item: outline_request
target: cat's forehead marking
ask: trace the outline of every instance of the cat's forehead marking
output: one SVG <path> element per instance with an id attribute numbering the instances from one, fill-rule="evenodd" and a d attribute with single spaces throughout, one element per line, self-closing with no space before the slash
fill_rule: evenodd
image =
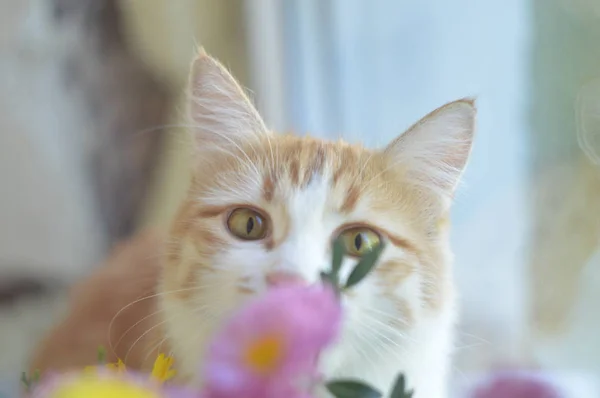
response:
<path id="1" fill-rule="evenodd" d="M 360 198 L 361 191 L 356 184 L 351 184 L 347 191 L 344 199 L 339 209 L 340 213 L 351 213 L 355 208 L 357 203 Z"/>
<path id="2" fill-rule="evenodd" d="M 273 173 L 269 173 L 269 174 L 264 176 L 262 191 L 262 195 L 264 200 L 267 202 L 271 202 L 273 199 L 275 188 L 276 182 Z"/>
<path id="3" fill-rule="evenodd" d="M 269 168 L 263 176 L 263 199 L 270 203 L 273 199 L 274 193 L 278 186 L 279 180 L 283 180 L 281 186 L 289 186 L 290 188 L 303 190 L 307 188 L 315 178 L 326 178 L 330 189 L 339 189 L 343 196 L 338 202 L 337 211 L 346 214 L 352 212 L 359 200 L 362 191 L 360 187 L 365 177 L 365 164 L 360 164 L 364 157 L 364 148 L 350 145 L 345 143 L 324 141 L 305 137 L 283 136 L 276 141 L 276 150 L 279 156 L 276 164 Z"/>
<path id="4" fill-rule="evenodd" d="M 297 138 L 292 140 L 283 140 L 281 143 L 281 150 L 283 157 L 281 161 L 285 171 L 287 171 L 287 175 L 290 183 L 293 188 L 305 189 L 310 183 L 315 175 L 322 175 L 326 168 L 328 159 L 331 154 L 331 148 L 326 148 L 326 143 L 315 140 L 304 140 Z"/>

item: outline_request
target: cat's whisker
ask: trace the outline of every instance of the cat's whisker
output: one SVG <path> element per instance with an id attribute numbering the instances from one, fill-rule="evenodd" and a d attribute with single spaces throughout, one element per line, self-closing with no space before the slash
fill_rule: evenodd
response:
<path id="1" fill-rule="evenodd" d="M 134 134 L 140 135 L 149 133 L 162 130 L 179 128 L 181 129 L 185 129 L 192 128 L 195 126 L 192 124 L 177 123 L 174 123 L 170 124 L 165 124 L 153 126 L 150 127 L 137 130 Z"/>
<path id="2" fill-rule="evenodd" d="M 360 329 L 356 328 L 357 329 L 350 329 L 351 334 L 357 338 L 358 344 L 354 345 L 353 343 L 353 347 L 357 349 L 366 360 L 372 363 L 372 365 L 376 367 L 376 362 L 367 352 L 362 349 L 361 344 L 365 343 L 364 344 L 371 348 L 375 355 L 381 357 L 383 353 L 379 346 L 375 345 L 370 339 L 366 338 Z"/>
<path id="3" fill-rule="evenodd" d="M 149 348 L 148 352 L 145 356 L 142 362 L 142 365 L 145 365 L 152 354 L 163 354 L 171 356 L 174 354 L 170 348 L 168 353 L 162 352 L 161 346 L 169 339 L 165 336 L 156 344 Z M 204 312 L 205 315 L 210 315 L 211 306 L 207 305 L 200 305 L 193 310 L 192 314 L 201 314 Z"/>
<path id="4" fill-rule="evenodd" d="M 371 347 L 380 359 L 390 358 L 390 354 L 393 358 L 398 357 L 399 359 L 408 352 L 408 348 L 399 344 L 399 343 L 392 342 L 380 333 L 367 326 L 367 329 L 363 335 L 362 340 L 365 343 L 371 346 Z"/>
<path id="5" fill-rule="evenodd" d="M 361 314 L 365 317 L 364 321 L 360 322 L 360 324 L 376 334 L 387 341 L 391 344 L 395 344 L 396 346 L 400 346 L 399 341 L 403 341 L 407 341 L 418 345 L 418 340 L 409 336 L 397 329 L 375 317 L 366 313 Z M 379 330 L 379 328 L 383 328 L 383 331 Z M 371 325 L 372 322 L 376 325 Z M 395 339 L 399 340 L 397 341 L 393 339 Z M 383 332 L 387 332 L 384 334 Z"/>
<path id="6" fill-rule="evenodd" d="M 388 312 L 384 311 L 371 307 L 360 306 L 360 310 L 368 312 L 372 314 L 376 314 L 386 319 L 387 320 L 394 322 L 399 322 L 403 324 L 404 326 L 409 327 L 411 326 L 409 322 L 405 319 L 403 317 L 388 313 Z M 391 327 L 393 326 L 389 325 L 387 325 Z"/>
<path id="7" fill-rule="evenodd" d="M 480 341 L 480 343 L 485 344 L 491 345 L 492 344 L 491 341 L 485 339 L 479 336 L 469 333 L 463 331 L 459 329 L 457 329 L 456 333 L 459 334 L 460 334 L 466 337 L 475 339 Z"/>
<path id="8" fill-rule="evenodd" d="M 276 145 L 275 149 L 276 159 L 276 168 L 275 168 L 278 172 L 280 169 L 280 165 L 279 167 L 280 161 L 280 156 L 279 145 Z"/>
<path id="9" fill-rule="evenodd" d="M 181 313 L 175 313 L 150 327 L 143 332 L 132 344 L 127 351 L 125 356 L 123 360 L 126 364 L 129 356 L 131 352 L 140 341 L 146 336 L 154 330 L 168 322 L 170 322 L 174 319 L 185 314 Z M 205 306 L 201 306 L 195 309 L 193 313 L 201 313 L 210 307 L 206 304 Z"/>
<path id="10" fill-rule="evenodd" d="M 237 154 L 226 148 L 218 147 L 214 148 L 209 149 L 213 152 L 218 152 L 226 155 L 229 157 L 233 158 L 237 158 Z M 246 163 L 244 161 L 243 163 L 244 167 L 247 167 Z"/>
<path id="11" fill-rule="evenodd" d="M 453 350 L 456 352 L 469 350 L 470 349 L 482 347 L 485 344 L 481 343 L 474 343 L 474 344 L 458 346 L 458 345 L 453 346 Z"/>
<path id="12" fill-rule="evenodd" d="M 246 152 L 240 149 L 238 150 L 244 153 L 247 159 L 241 159 L 238 153 L 234 152 L 228 148 L 224 147 L 210 147 L 209 151 L 213 153 L 219 153 L 224 154 L 228 157 L 233 159 L 237 159 L 240 163 L 240 169 L 242 170 L 238 171 L 238 175 L 240 174 L 245 172 L 245 170 L 249 170 L 253 169 L 257 172 L 256 166 L 252 162 Z"/>
<path id="13" fill-rule="evenodd" d="M 253 169 L 257 176 L 259 176 L 260 172 L 250 157 L 237 142 L 224 133 L 211 129 L 205 128 L 211 123 L 207 123 L 206 126 L 202 127 L 205 132 L 210 134 L 217 135 L 221 139 L 226 141 L 240 152 L 244 156 L 248 163 L 246 164 Z M 200 98 L 195 98 L 193 99 L 197 106 L 202 107 L 206 107 L 205 101 Z M 203 116 L 204 119 L 210 119 L 215 118 L 215 115 L 205 114 Z M 216 121 L 218 126 L 218 119 L 214 121 Z"/>
<path id="14" fill-rule="evenodd" d="M 356 343 L 352 342 L 350 344 L 350 348 L 358 353 L 359 357 L 363 360 L 368 362 L 371 366 L 375 367 L 377 365 L 375 360 L 369 354 L 364 348 L 362 344 L 367 342 L 368 341 L 358 338 Z M 376 350 L 375 352 L 376 356 L 378 354 Z"/>
<path id="15" fill-rule="evenodd" d="M 196 290 L 199 289 L 195 287 L 190 288 L 185 288 L 168 291 L 161 292 L 152 294 L 135 300 L 131 302 L 123 307 L 114 315 L 109 323 L 108 332 L 108 339 L 110 342 L 110 337 L 112 333 L 112 329 L 114 325 L 115 320 L 126 310 L 137 304 L 149 299 L 150 299 L 171 294 L 175 294 L 181 292 Z"/>
<path id="16" fill-rule="evenodd" d="M 491 342 L 478 336 L 468 333 L 462 331 L 458 329 L 456 332 L 457 336 L 461 334 L 469 338 L 474 338 L 477 342 L 469 344 L 459 345 L 459 342 L 455 343 L 452 349 L 456 352 L 461 352 L 467 350 L 484 346 L 488 346 L 493 344 Z"/>
<path id="17" fill-rule="evenodd" d="M 408 340 L 412 342 L 416 342 L 417 341 L 412 338 L 411 338 L 405 333 L 404 333 L 391 325 L 385 322 L 384 322 L 376 317 L 366 314 L 367 319 L 370 321 L 375 323 L 381 327 L 386 329 L 386 330 L 394 335 L 399 337 L 405 340 Z"/>
<path id="18" fill-rule="evenodd" d="M 248 145 L 249 145 L 256 158 L 256 159 L 260 159 L 260 156 L 255 147 L 252 143 L 260 143 L 260 138 L 262 137 L 257 134 L 259 133 L 255 133 L 253 137 L 247 137 L 243 142 Z M 252 165 L 256 167 L 256 166 L 255 162 L 252 162 Z M 266 137 L 269 134 L 265 134 Z M 261 176 L 259 175 L 257 171 L 257 175 Z"/>
<path id="19" fill-rule="evenodd" d="M 358 307 L 362 310 L 363 310 L 375 313 L 380 314 L 387 317 L 393 317 L 395 316 L 388 311 L 386 311 L 370 306 L 362 306 L 362 305 Z"/>
<path id="20" fill-rule="evenodd" d="M 377 337 L 387 342 L 390 346 L 400 348 L 405 348 L 399 342 L 388 336 L 382 332 L 376 327 L 364 321 L 358 321 L 359 325 L 369 331 L 373 337 Z M 406 336 L 399 334 L 394 337 L 400 337 L 400 341 Z"/>
<path id="21" fill-rule="evenodd" d="M 115 352 L 119 345 L 122 341 L 135 327 L 139 325 L 146 320 L 153 316 L 155 316 L 164 311 L 164 309 L 160 309 L 150 314 L 145 316 L 141 319 L 128 328 L 121 336 L 113 346 L 112 341 L 109 335 L 109 346 L 113 353 Z"/>
<path id="22" fill-rule="evenodd" d="M 148 360 L 152 354 L 159 354 L 163 353 L 160 347 L 166 342 L 167 338 L 168 337 L 164 337 L 155 345 L 149 348 L 148 352 L 144 357 L 141 363 L 143 369 L 145 366 Z"/>
<path id="23" fill-rule="evenodd" d="M 125 356 L 123 360 L 126 364 L 129 357 L 129 355 L 135 346 L 139 343 L 142 338 L 150 333 L 158 327 L 164 324 L 169 320 L 166 319 L 162 321 L 149 328 L 137 338 L 127 351 Z M 180 314 L 176 314 L 172 316 L 180 316 Z"/>
<path id="24" fill-rule="evenodd" d="M 397 162 L 387 166 L 382 170 L 373 176 L 367 181 L 363 184 L 359 192 L 359 196 L 363 195 L 366 189 L 370 188 L 371 183 L 374 181 L 379 177 L 389 171 L 395 168 L 398 165 L 395 163 L 399 163 L 401 162 Z"/>
<path id="25" fill-rule="evenodd" d="M 363 181 L 363 187 L 359 192 L 359 197 L 364 191 L 364 182 L 365 174 L 368 169 L 369 162 L 370 162 L 373 157 L 376 153 L 376 151 L 372 150 L 371 150 L 369 155 L 366 160 L 362 162 L 362 166 L 360 170 L 360 181 Z"/>
<path id="26" fill-rule="evenodd" d="M 271 162 L 268 168 L 270 174 L 272 174 L 275 169 L 276 166 L 273 152 L 273 148 L 271 140 L 270 134 L 266 134 L 266 138 L 268 143 L 269 149 L 269 153 L 271 161 Z"/>
<path id="27" fill-rule="evenodd" d="M 194 126 L 187 124 L 176 123 L 171 124 L 165 124 L 152 126 L 145 128 L 139 129 L 133 132 L 129 137 L 131 139 L 138 139 L 140 136 L 152 133 L 159 132 L 172 132 L 174 135 L 175 133 L 173 130 L 179 129 L 184 130 Z"/>

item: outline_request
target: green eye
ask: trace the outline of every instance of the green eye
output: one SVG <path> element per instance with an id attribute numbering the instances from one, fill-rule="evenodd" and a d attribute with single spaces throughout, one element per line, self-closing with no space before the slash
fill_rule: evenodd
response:
<path id="1" fill-rule="evenodd" d="M 267 226 L 263 217 L 260 213 L 248 208 L 240 208 L 233 211 L 229 216 L 227 222 L 227 226 L 230 232 L 235 236 L 241 239 L 248 240 L 258 240 L 262 239 L 266 236 Z"/>
<path id="2" fill-rule="evenodd" d="M 358 227 L 343 231 L 340 235 L 347 254 L 353 256 L 360 257 L 368 253 L 381 245 L 380 235 L 371 229 L 364 227 Z"/>

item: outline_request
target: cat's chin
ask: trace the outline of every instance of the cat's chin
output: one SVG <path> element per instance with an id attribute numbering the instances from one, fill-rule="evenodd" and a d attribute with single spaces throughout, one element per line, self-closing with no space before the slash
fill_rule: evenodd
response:
<path id="1" fill-rule="evenodd" d="M 399 374 L 403 372 L 410 388 L 415 390 L 413 398 L 447 398 L 447 378 L 450 366 L 454 326 L 456 314 L 453 306 L 448 301 L 440 313 L 417 322 L 410 330 L 404 330 L 406 338 L 396 342 L 394 347 L 377 344 L 376 339 L 366 342 L 349 333 L 343 333 L 339 342 L 322 355 L 320 370 L 326 380 L 337 379 L 354 379 L 363 380 L 388 396 Z M 356 325 L 349 324 L 346 329 L 356 329 Z M 317 395 L 325 397 L 329 395 Z"/>

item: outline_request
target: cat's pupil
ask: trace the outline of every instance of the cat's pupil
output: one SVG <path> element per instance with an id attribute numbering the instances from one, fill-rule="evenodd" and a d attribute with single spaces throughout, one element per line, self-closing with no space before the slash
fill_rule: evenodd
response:
<path id="1" fill-rule="evenodd" d="M 251 217 L 249 217 L 247 222 L 246 224 L 246 228 L 247 234 L 250 234 L 254 227 L 254 219 Z"/>
<path id="2" fill-rule="evenodd" d="M 363 242 L 362 234 L 360 233 L 358 234 L 357 234 L 354 240 L 355 248 L 358 250 L 360 250 L 362 246 Z"/>

